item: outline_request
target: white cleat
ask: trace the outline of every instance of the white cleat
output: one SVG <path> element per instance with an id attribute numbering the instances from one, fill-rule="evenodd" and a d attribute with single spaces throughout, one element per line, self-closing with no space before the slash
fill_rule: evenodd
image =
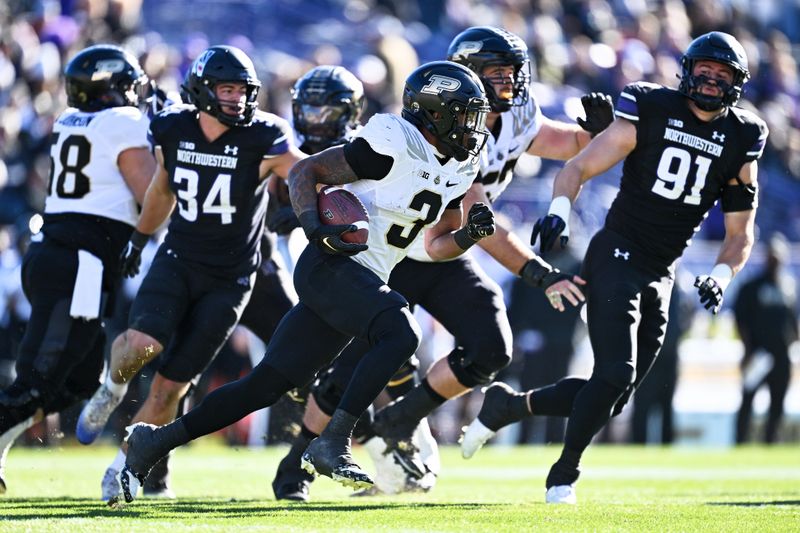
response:
<path id="1" fill-rule="evenodd" d="M 87 445 L 93 443 L 102 432 L 110 416 L 117 406 L 121 403 L 123 396 L 116 396 L 107 388 L 105 384 L 101 384 L 90 400 L 84 407 L 81 412 L 76 427 L 76 436 L 79 442 Z"/>
<path id="2" fill-rule="evenodd" d="M 4 494 L 7 489 L 5 481 L 5 467 L 8 454 L 16 439 L 24 433 L 29 428 L 33 425 L 35 416 L 32 416 L 27 419 L 17 424 L 1 435 L 0 436 L 0 494 Z"/>
<path id="3" fill-rule="evenodd" d="M 363 446 L 368 453 L 375 467 L 375 475 L 374 479 L 375 485 L 380 493 L 387 494 L 396 494 L 404 491 L 406 480 L 406 473 L 394 459 L 393 453 L 383 453 L 387 450 L 387 445 L 381 437 L 375 436 L 365 442 Z"/>
<path id="4" fill-rule="evenodd" d="M 566 504 L 575 505 L 577 502 L 575 489 L 574 485 L 557 485 L 549 488 L 546 493 L 546 503 L 551 504 Z"/>
<path id="5" fill-rule="evenodd" d="M 425 475 L 432 474 L 434 478 L 438 475 L 441 470 L 441 462 L 438 445 L 432 434 L 427 418 L 423 418 L 414 433 L 414 438 L 419 442 L 420 455 L 421 459 L 428 471 Z M 428 490 L 432 487 L 429 487 L 425 490 Z"/>
<path id="6" fill-rule="evenodd" d="M 482 448 L 486 442 L 496 435 L 496 432 L 488 428 L 477 418 L 468 426 L 462 428 L 464 432 L 460 440 L 462 457 L 466 459 L 470 458 Z"/>
<path id="7" fill-rule="evenodd" d="M 102 501 L 107 502 L 113 498 L 117 497 L 121 493 L 121 489 L 118 478 L 120 472 L 115 469 L 110 467 L 105 471 L 101 484 Z"/>
<path id="8" fill-rule="evenodd" d="M 126 503 L 131 503 L 137 498 L 141 484 L 139 480 L 127 466 L 117 474 L 116 481 L 120 488 L 118 493 L 112 497 L 107 502 L 108 506 L 117 509 L 124 507 Z"/>

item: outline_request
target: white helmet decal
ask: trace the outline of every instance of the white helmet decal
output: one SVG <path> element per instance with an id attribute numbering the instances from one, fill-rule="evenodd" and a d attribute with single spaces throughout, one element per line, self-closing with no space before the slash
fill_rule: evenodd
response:
<path id="1" fill-rule="evenodd" d="M 429 79 L 429 83 L 421 88 L 420 92 L 422 93 L 438 95 L 444 91 L 453 92 L 459 89 L 462 83 L 457 79 L 442 75 L 434 74 Z"/>

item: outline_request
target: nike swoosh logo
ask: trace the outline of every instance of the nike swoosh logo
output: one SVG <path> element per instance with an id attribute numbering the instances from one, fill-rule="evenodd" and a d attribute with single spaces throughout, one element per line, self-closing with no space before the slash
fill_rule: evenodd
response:
<path id="1" fill-rule="evenodd" d="M 447 181 L 445 184 L 446 187 L 452 187 L 458 185 L 458 182 L 454 183 Z"/>

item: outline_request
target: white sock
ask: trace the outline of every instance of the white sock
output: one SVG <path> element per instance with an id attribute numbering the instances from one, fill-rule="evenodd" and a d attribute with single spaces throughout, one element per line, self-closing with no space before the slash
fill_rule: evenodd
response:
<path id="1" fill-rule="evenodd" d="M 110 375 L 105 379 L 105 385 L 108 390 L 113 394 L 118 397 L 124 396 L 126 392 L 128 387 L 128 383 L 120 383 L 120 384 L 113 382 Z"/>
<path id="2" fill-rule="evenodd" d="M 114 459 L 109 468 L 116 470 L 118 472 L 124 468 L 126 459 L 126 454 L 120 449 Z"/>

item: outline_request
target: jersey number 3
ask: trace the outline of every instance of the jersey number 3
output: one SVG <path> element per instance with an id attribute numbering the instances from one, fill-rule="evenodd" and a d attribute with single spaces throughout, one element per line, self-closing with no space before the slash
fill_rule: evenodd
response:
<path id="1" fill-rule="evenodd" d="M 199 176 L 196 171 L 176 166 L 173 178 L 178 185 L 177 195 L 179 214 L 190 223 L 196 221 L 198 216 L 198 203 L 197 199 Z M 238 210 L 231 203 L 230 198 L 231 174 L 218 174 L 211 187 L 202 205 L 202 212 L 206 214 L 219 215 L 223 225 L 232 223 L 232 215 Z"/>
<path id="2" fill-rule="evenodd" d="M 421 213 L 428 207 L 427 211 L 423 217 L 416 220 L 411 227 L 394 224 L 390 227 L 386 235 L 387 241 L 392 246 L 403 249 L 410 245 L 425 226 L 433 222 L 439 215 L 442 205 L 442 198 L 438 193 L 428 190 L 422 190 L 414 196 L 409 206 L 410 209 L 417 211 Z"/>
<path id="3" fill-rule="evenodd" d="M 79 199 L 85 196 L 90 190 L 90 181 L 88 176 L 83 173 L 84 168 L 88 165 L 91 159 L 91 144 L 85 136 L 79 135 L 71 135 L 66 137 L 59 146 L 60 133 L 54 133 L 50 152 L 51 160 L 48 190 L 48 195 L 56 194 L 59 198 L 74 199 Z"/>
<path id="4" fill-rule="evenodd" d="M 685 191 L 687 179 L 692 167 L 691 154 L 686 150 L 675 147 L 669 147 L 663 153 L 657 169 L 657 179 L 652 188 L 654 193 L 671 200 L 676 200 L 684 195 L 683 202 L 692 205 L 699 205 L 701 201 L 701 192 L 705 184 L 711 161 L 708 157 L 696 156 L 694 163 L 697 168 L 694 183 L 690 191 Z"/>

